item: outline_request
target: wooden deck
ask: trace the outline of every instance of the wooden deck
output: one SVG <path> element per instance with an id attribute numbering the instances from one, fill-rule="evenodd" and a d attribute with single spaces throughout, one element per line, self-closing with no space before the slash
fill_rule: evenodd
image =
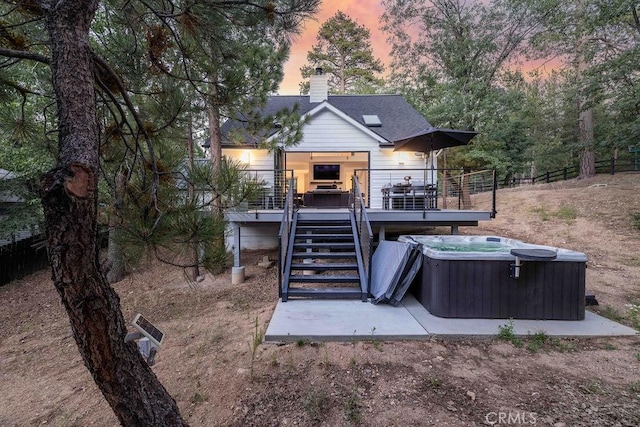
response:
<path id="1" fill-rule="evenodd" d="M 480 221 L 489 221 L 492 217 L 492 211 L 468 210 L 422 210 L 416 211 L 373 209 L 366 209 L 374 233 L 378 235 L 378 240 L 385 240 L 386 233 L 390 232 L 406 234 L 423 233 L 428 227 L 441 226 L 450 227 L 451 234 L 457 234 L 459 226 L 477 226 Z M 263 209 L 265 210 L 231 211 L 224 214 L 232 227 L 233 235 L 234 267 L 241 267 L 240 255 L 241 250 L 250 248 L 259 249 L 270 247 L 277 248 L 277 236 L 284 211 L 276 209 Z M 343 208 L 336 209 L 322 208 L 299 208 L 299 219 L 312 219 L 320 217 L 327 220 L 342 218 L 349 209 Z"/>
<path id="2" fill-rule="evenodd" d="M 408 210 L 367 209 L 368 216 L 373 227 L 396 225 L 415 225 L 417 229 L 427 226 L 477 226 L 479 221 L 486 221 L 491 219 L 491 211 L 469 210 L 418 210 L 414 211 Z M 228 221 L 243 226 L 266 224 L 281 224 L 283 211 L 276 209 L 264 210 L 253 210 L 240 212 L 230 211 L 225 214 Z M 345 209 L 299 208 L 299 214 L 303 217 L 313 217 L 320 216 L 330 218 L 332 212 L 339 216 L 348 210 Z"/>

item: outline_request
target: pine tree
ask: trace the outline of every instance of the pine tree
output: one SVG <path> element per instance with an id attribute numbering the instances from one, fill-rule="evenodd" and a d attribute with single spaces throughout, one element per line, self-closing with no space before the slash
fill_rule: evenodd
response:
<path id="1" fill-rule="evenodd" d="M 192 199 L 181 197 L 175 189 L 180 171 L 178 159 L 185 157 L 186 117 L 198 103 L 194 93 L 203 94 L 201 86 L 208 88 L 209 81 L 202 61 L 224 62 L 227 58 L 213 57 L 206 58 L 191 51 L 186 33 L 192 32 L 193 38 L 209 24 L 223 23 L 216 44 L 225 44 L 225 32 L 232 34 L 265 21 L 282 23 L 283 27 L 293 31 L 302 19 L 315 10 L 318 1 L 308 0 L 257 3 L 246 1 L 198 1 L 185 3 L 58 0 L 16 3 L 8 2 L 0 5 L 0 55 L 3 59 L 3 78 L 13 72 L 12 90 L 1 92 L 19 96 L 39 94 L 20 87 L 21 77 L 27 74 L 32 61 L 46 66 L 53 86 L 41 90 L 56 100 L 55 120 L 47 108 L 35 115 L 47 132 L 54 130 L 57 137 L 56 166 L 44 175 L 40 188 L 54 284 L 70 319 L 73 334 L 84 362 L 104 396 L 123 425 L 185 425 L 175 402 L 141 357 L 134 343 L 124 343 L 126 328 L 116 292 L 108 284 L 99 262 L 98 228 L 100 187 L 106 184 L 120 194 L 121 210 L 134 209 L 140 214 L 137 228 L 128 223 L 159 256 L 163 256 L 154 243 L 166 238 L 174 244 L 184 241 L 193 249 L 193 236 L 184 231 L 213 224 L 200 219 Z M 230 165 L 220 174 L 206 179 L 231 190 L 226 200 L 233 203 L 245 194 L 251 183 L 238 187 L 239 170 Z M 101 181 L 101 155 L 111 156 L 112 165 L 105 158 L 104 169 L 111 169 L 115 178 Z M 170 142 L 179 137 L 179 144 Z"/>
<path id="2" fill-rule="evenodd" d="M 334 16 L 321 25 L 317 37 L 317 43 L 307 55 L 308 65 L 303 66 L 300 70 L 303 78 L 308 78 L 316 73 L 316 68 L 322 68 L 324 73 L 329 76 L 329 85 L 331 93 L 353 93 L 359 87 L 368 87 L 366 85 L 381 86 L 384 82 L 375 75 L 383 72 L 384 68 L 380 59 L 374 57 L 370 40 L 370 31 L 364 26 L 359 25 L 343 12 L 339 11 Z M 303 91 L 308 91 L 308 84 L 303 86 Z"/>

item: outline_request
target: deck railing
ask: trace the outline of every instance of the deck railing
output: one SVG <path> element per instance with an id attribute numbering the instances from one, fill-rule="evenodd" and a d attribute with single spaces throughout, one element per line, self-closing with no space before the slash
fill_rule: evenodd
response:
<path id="1" fill-rule="evenodd" d="M 495 217 L 496 178 L 495 170 L 427 169 L 355 169 L 354 174 L 360 186 L 360 194 L 364 194 L 363 203 L 369 209 L 422 211 L 425 217 L 428 210 L 477 210 L 490 211 Z M 246 170 L 254 178 L 264 180 L 264 190 L 259 196 L 240 206 L 240 210 L 283 210 L 289 187 L 293 189 L 293 203 L 298 206 L 302 206 L 303 200 L 302 195 L 297 192 L 297 184 L 291 169 L 278 170 L 276 169 Z M 471 197 L 477 194 L 486 192 L 490 195 L 485 197 Z"/>
<path id="2" fill-rule="evenodd" d="M 494 170 L 435 169 L 357 169 L 354 173 L 361 184 L 366 182 L 367 207 L 372 208 L 380 208 L 386 210 L 406 210 L 421 211 L 426 218 L 426 211 L 443 209 L 452 210 L 483 210 L 490 211 L 495 217 L 496 175 Z M 489 197 L 471 197 L 475 194 L 488 192 Z"/>
<path id="3" fill-rule="evenodd" d="M 260 210 L 283 209 L 286 203 L 287 194 L 290 189 L 293 191 L 292 201 L 295 201 L 296 185 L 292 169 L 248 169 L 244 172 L 247 178 L 259 184 L 261 188 L 254 195 L 244 203 L 239 204 L 235 210 L 248 210 Z"/>
<path id="4" fill-rule="evenodd" d="M 283 277 L 290 236 L 294 213 L 297 207 L 294 203 L 295 191 L 294 178 L 290 177 L 288 186 L 283 206 L 283 213 L 278 236 L 279 246 L 278 254 L 279 292 L 279 296 L 281 296 Z"/>
<path id="5" fill-rule="evenodd" d="M 359 239 L 364 272 L 366 274 L 367 292 L 370 292 L 371 264 L 373 245 L 373 232 L 368 217 L 365 200 L 356 175 L 352 176 L 352 189 L 353 211 L 356 222 L 356 228 Z"/>

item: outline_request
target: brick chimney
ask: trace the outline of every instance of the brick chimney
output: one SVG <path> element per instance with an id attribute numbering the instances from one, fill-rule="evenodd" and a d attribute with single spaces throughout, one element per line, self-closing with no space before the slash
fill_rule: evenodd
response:
<path id="1" fill-rule="evenodd" d="M 309 94 L 311 103 L 316 103 L 321 102 L 327 100 L 328 96 L 328 76 L 324 74 L 322 68 L 318 67 L 316 70 L 316 74 L 311 76 L 310 81 L 310 89 Z"/>

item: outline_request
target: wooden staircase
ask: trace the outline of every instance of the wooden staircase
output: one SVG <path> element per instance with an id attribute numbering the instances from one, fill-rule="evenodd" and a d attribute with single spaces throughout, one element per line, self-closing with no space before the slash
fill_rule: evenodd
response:
<path id="1" fill-rule="evenodd" d="M 352 212 L 344 212 L 339 215 L 309 214 L 303 219 L 298 212 L 294 216 L 281 288 L 281 298 L 284 303 L 290 298 L 317 298 L 360 299 L 366 302 L 368 297 L 367 281 L 363 266 L 362 257 Z"/>

